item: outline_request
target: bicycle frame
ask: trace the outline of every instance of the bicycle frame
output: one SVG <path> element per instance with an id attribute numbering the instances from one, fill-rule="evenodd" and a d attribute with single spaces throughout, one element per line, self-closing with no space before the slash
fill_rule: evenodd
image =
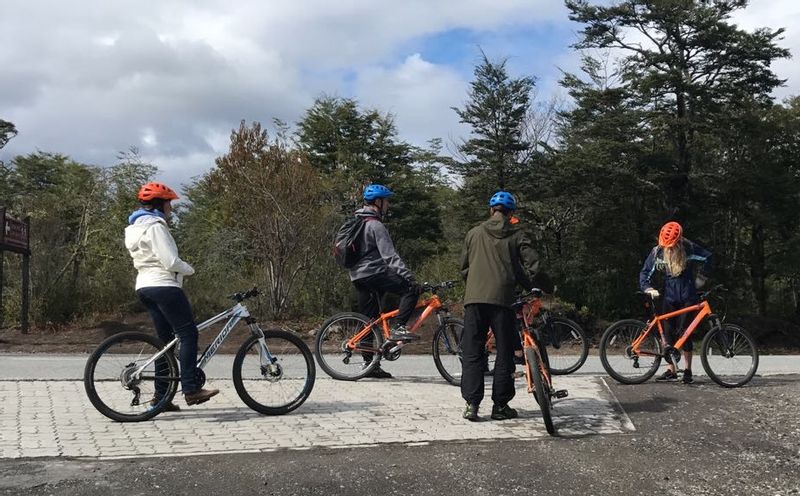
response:
<path id="1" fill-rule="evenodd" d="M 524 306 L 517 314 L 517 318 L 522 321 L 523 345 L 523 349 L 532 348 L 539 359 L 539 368 L 547 384 L 552 384 L 549 368 L 541 354 L 539 344 L 531 329 L 531 323 L 534 317 L 539 313 L 541 306 L 541 301 L 537 297 L 530 305 L 527 312 Z M 526 358 L 526 375 L 528 390 L 529 393 L 533 392 L 534 386 L 532 372 Z"/>
<path id="2" fill-rule="evenodd" d="M 238 303 L 229 309 L 197 325 L 198 331 L 202 331 L 219 322 L 228 319 L 226 324 L 211 344 L 210 343 L 198 361 L 197 366 L 200 370 L 209 362 L 237 324 L 244 319 L 250 328 L 252 335 L 258 336 L 261 346 L 262 358 L 266 359 L 268 363 L 274 363 L 274 358 L 270 353 L 266 345 L 263 334 L 245 306 L 241 303 Z M 179 338 L 177 336 L 157 353 L 151 357 L 134 372 L 134 376 L 138 376 L 151 364 L 165 354 L 179 342 Z"/>
<path id="3" fill-rule="evenodd" d="M 385 340 L 391 335 L 388 320 L 399 315 L 399 309 L 385 313 L 381 313 L 379 317 L 371 322 L 346 342 L 346 347 L 351 350 L 359 349 L 373 352 L 378 350 L 367 348 L 359 348 L 359 342 L 367 336 L 375 325 L 381 325 Z M 410 329 L 411 332 L 416 332 L 421 326 L 424 321 L 430 316 L 432 312 L 437 311 L 443 308 L 441 301 L 438 296 L 434 294 L 429 298 L 417 303 L 415 310 L 424 308 L 422 313 Z M 441 315 L 439 318 L 441 324 Z"/>
<path id="4" fill-rule="evenodd" d="M 702 301 L 701 303 L 661 315 L 655 315 L 648 325 L 645 331 L 638 336 L 631 345 L 632 351 L 638 354 L 641 353 L 640 347 L 653 328 L 657 326 L 663 344 L 664 342 L 664 329 L 662 322 L 676 316 L 696 311 L 698 311 L 697 315 L 674 345 L 674 348 L 680 350 L 685 343 L 691 336 L 694 331 L 705 318 L 713 314 L 708 301 Z M 653 354 L 644 352 L 644 354 Z"/>

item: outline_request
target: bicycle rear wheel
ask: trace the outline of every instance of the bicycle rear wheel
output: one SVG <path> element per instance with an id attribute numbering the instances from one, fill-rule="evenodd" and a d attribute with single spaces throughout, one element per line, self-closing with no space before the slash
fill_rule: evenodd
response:
<path id="1" fill-rule="evenodd" d="M 551 393 L 550 388 L 541 370 L 541 364 L 537 354 L 532 347 L 527 347 L 525 350 L 527 372 L 532 380 L 534 386 L 535 398 L 540 408 L 542 416 L 547 432 L 551 435 L 555 435 L 556 431 L 552 417 L 552 411 Z"/>
<path id="2" fill-rule="evenodd" d="M 246 405 L 257 412 L 269 415 L 282 415 L 290 412 L 302 405 L 310 395 L 314 385 L 316 368 L 312 354 L 307 345 L 297 336 L 289 332 L 280 330 L 263 331 L 265 348 L 261 345 L 261 339 L 257 336 L 252 336 L 240 348 L 233 362 L 233 382 L 237 393 Z"/>
<path id="3" fill-rule="evenodd" d="M 437 369 L 445 380 L 451 384 L 457 386 L 461 385 L 462 362 L 461 338 L 464 326 L 463 321 L 452 318 L 447 318 L 439 328 L 435 332 L 432 344 L 432 351 L 434 363 Z"/>
<path id="4" fill-rule="evenodd" d="M 716 327 L 709 331 L 702 341 L 701 350 L 701 361 L 704 369 L 710 378 L 719 385 L 730 388 L 742 386 L 751 380 L 758 368 L 759 356 L 754 339 L 744 328 L 731 324 L 723 324 L 722 327 Z"/>
<path id="5" fill-rule="evenodd" d="M 555 375 L 565 375 L 577 371 L 585 362 L 588 356 L 589 348 L 588 339 L 585 333 L 578 324 L 568 319 L 559 317 L 554 317 L 549 319 L 545 325 L 540 328 L 541 339 L 547 348 L 550 362 L 550 374 Z"/>
<path id="6" fill-rule="evenodd" d="M 380 348 L 383 342 L 383 337 L 377 325 L 372 327 L 369 334 L 361 340 L 358 345 L 360 349 L 353 350 L 347 349 L 346 343 L 369 324 L 370 319 L 359 313 L 341 313 L 332 317 L 324 323 L 316 335 L 314 354 L 320 366 L 330 377 L 340 380 L 358 380 L 369 374 L 379 363 L 381 356 Z"/>
<path id="7" fill-rule="evenodd" d="M 176 393 L 180 378 L 178 366 L 171 350 L 167 351 L 162 357 L 146 366 L 140 374 L 136 375 L 135 371 L 147 362 L 165 346 L 156 336 L 135 332 L 125 332 L 113 336 L 103 341 L 87 360 L 84 372 L 84 386 L 88 397 L 93 406 L 102 414 L 111 419 L 120 422 L 135 422 L 151 419 L 163 410 L 172 400 Z"/>
<path id="8" fill-rule="evenodd" d="M 647 328 L 646 324 L 637 320 L 621 320 L 611 325 L 604 333 L 601 339 L 599 352 L 602 365 L 608 374 L 617 381 L 624 384 L 639 384 L 645 382 L 655 374 L 661 362 L 661 345 L 653 330 L 640 346 L 638 354 L 633 351 L 632 344 Z"/>

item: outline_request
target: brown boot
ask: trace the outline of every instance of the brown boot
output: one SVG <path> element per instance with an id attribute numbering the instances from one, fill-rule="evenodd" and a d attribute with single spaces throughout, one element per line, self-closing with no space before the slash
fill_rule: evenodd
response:
<path id="1" fill-rule="evenodd" d="M 199 404 L 203 403 L 207 401 L 211 398 L 219 393 L 219 389 L 201 389 L 192 393 L 185 394 L 184 396 L 186 403 L 190 406 Z"/>

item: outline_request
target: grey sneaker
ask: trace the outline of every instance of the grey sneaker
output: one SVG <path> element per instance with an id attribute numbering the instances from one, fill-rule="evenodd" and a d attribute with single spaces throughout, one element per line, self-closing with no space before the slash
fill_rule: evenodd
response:
<path id="1" fill-rule="evenodd" d="M 662 375 L 658 376 L 655 380 L 659 382 L 661 382 L 676 381 L 678 378 L 676 373 L 671 371 L 672 370 L 666 370 Z"/>
<path id="2" fill-rule="evenodd" d="M 419 340 L 420 336 L 410 331 L 404 326 L 398 326 L 392 330 L 390 335 L 389 340 L 396 341 L 410 341 Z"/>
<path id="3" fill-rule="evenodd" d="M 462 416 L 465 419 L 473 422 L 479 420 L 478 413 L 478 409 L 479 409 L 478 405 L 474 405 L 467 403 L 464 411 Z"/>

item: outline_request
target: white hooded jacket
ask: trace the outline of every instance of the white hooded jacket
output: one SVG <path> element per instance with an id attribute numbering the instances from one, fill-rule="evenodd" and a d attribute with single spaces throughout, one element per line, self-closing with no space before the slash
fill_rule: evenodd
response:
<path id="1" fill-rule="evenodd" d="M 136 288 L 169 286 L 182 288 L 183 277 L 194 274 L 194 269 L 187 263 L 180 259 L 175 242 L 170 233 L 166 221 L 157 215 L 140 215 L 125 230 L 125 245 L 132 257 L 134 266 L 137 270 Z"/>

